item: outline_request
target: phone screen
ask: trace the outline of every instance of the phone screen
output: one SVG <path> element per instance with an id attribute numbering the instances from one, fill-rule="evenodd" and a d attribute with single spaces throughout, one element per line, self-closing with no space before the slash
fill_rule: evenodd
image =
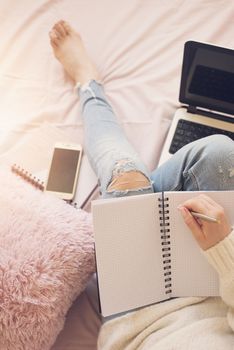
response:
<path id="1" fill-rule="evenodd" d="M 72 193 L 78 165 L 81 151 L 77 150 L 69 149 L 55 148 L 51 164 L 51 166 L 48 178 L 46 190 L 49 191 L 57 192 Z"/>

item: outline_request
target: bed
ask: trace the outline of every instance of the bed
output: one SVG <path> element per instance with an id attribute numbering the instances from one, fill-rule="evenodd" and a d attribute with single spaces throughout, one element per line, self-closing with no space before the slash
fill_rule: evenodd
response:
<path id="1" fill-rule="evenodd" d="M 48 32 L 57 20 L 66 19 L 81 35 L 92 59 L 98 67 L 107 95 L 127 136 L 137 150 L 150 170 L 156 167 L 160 156 L 160 152 L 174 113 L 179 104 L 178 95 L 184 42 L 190 39 L 207 42 L 232 48 L 234 28 L 234 2 L 230 0 L 130 0 L 21 0 L 2 1 L 0 3 L 0 25 L 1 31 L 0 54 L 0 155 L 9 152 L 31 132 L 45 123 L 49 123 L 76 136 L 78 141 L 83 143 L 83 129 L 77 95 L 73 88 L 73 84 L 53 55 L 49 42 Z M 95 293 L 95 281 L 91 281 L 88 290 L 76 300 L 68 314 L 64 329 L 53 346 L 53 350 L 94 350 L 100 324 L 99 318 L 91 318 Z M 82 331 L 84 338 L 89 340 L 83 344 L 79 329 L 81 324 L 86 326 Z"/>

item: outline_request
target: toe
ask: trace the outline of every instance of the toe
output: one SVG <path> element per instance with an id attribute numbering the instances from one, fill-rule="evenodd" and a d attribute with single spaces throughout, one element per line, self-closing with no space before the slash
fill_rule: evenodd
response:
<path id="1" fill-rule="evenodd" d="M 61 39 L 63 36 L 63 32 L 61 31 L 59 23 L 57 23 L 55 24 L 53 29 L 58 39 Z"/>
<path id="2" fill-rule="evenodd" d="M 60 21 L 56 23 L 54 27 L 55 31 L 56 31 L 59 38 L 62 38 L 66 36 L 67 34 L 65 29 L 64 26 L 63 26 L 61 21 Z"/>
<path id="3" fill-rule="evenodd" d="M 68 35 L 69 34 L 72 32 L 72 28 L 71 27 L 67 22 L 63 21 L 62 22 L 61 24 Z"/>
<path id="4" fill-rule="evenodd" d="M 52 46 L 58 46 L 59 42 L 59 38 L 58 38 L 56 33 L 55 30 L 53 30 L 49 33 L 50 41 Z"/>
<path id="5" fill-rule="evenodd" d="M 54 48 L 58 48 L 59 47 L 59 43 L 55 40 L 50 40 L 51 46 Z"/>

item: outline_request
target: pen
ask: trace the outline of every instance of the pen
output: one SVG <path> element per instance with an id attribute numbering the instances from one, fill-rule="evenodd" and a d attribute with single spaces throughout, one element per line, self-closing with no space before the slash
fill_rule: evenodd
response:
<path id="1" fill-rule="evenodd" d="M 220 220 L 216 219 L 217 218 L 210 217 L 206 215 L 191 211 L 190 212 L 193 217 L 199 218 L 205 221 L 210 222 L 216 223 L 220 223 Z"/>

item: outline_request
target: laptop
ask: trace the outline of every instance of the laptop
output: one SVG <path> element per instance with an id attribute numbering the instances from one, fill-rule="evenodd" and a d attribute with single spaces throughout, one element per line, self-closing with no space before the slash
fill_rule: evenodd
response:
<path id="1" fill-rule="evenodd" d="M 164 144 L 159 163 L 161 165 L 183 146 L 191 142 L 204 137 L 215 134 L 221 134 L 226 135 L 234 140 L 234 50 L 213 45 L 206 43 L 191 41 L 187 41 L 184 46 L 184 50 L 180 89 L 179 100 L 182 104 L 175 114 Z"/>

